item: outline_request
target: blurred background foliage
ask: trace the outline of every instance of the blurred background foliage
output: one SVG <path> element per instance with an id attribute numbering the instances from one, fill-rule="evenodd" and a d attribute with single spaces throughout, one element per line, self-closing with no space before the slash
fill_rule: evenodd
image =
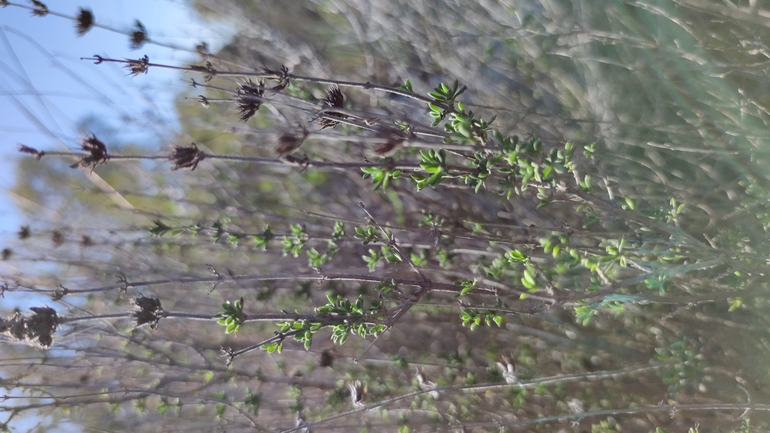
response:
<path id="1" fill-rule="evenodd" d="M 301 343 L 287 340 L 282 353 L 249 352 L 226 366 L 221 347 L 244 348 L 273 335 L 275 323 L 247 323 L 235 336 L 212 322 L 167 319 L 156 329 L 132 326 L 127 319 L 76 322 L 62 326 L 49 350 L 6 344 L 2 358 L 3 386 L 25 397 L 3 403 L 11 425 L 33 412 L 44 419 L 35 428 L 116 431 L 288 431 L 306 421 L 313 431 L 549 431 L 602 432 L 701 431 L 767 431 L 768 367 L 767 225 L 770 221 L 767 141 L 770 8 L 743 0 L 532 1 L 330 0 L 284 2 L 231 0 L 198 0 L 190 4 L 206 20 L 231 20 L 238 32 L 221 51 L 201 57 L 220 70 L 289 69 L 293 74 L 398 87 L 408 82 L 422 96 L 442 82 L 468 86 L 460 101 L 507 136 L 541 139 L 545 153 L 572 141 L 578 148 L 575 164 L 594 179 L 594 194 L 611 205 L 594 213 L 576 210 L 578 203 L 556 200 L 541 209 L 533 196 L 501 197 L 490 182 L 478 193 L 457 181 L 418 191 L 406 176 L 376 191 L 359 170 L 335 170 L 203 160 L 194 171 L 172 171 L 165 161 L 109 163 L 94 169 L 71 170 L 69 160 L 21 160 L 15 190 L 29 221 L 4 258 L 18 270 L 5 277 L 9 292 L 71 291 L 47 302 L 74 316 L 128 311 L 137 293 L 160 297 L 166 311 L 217 314 L 222 303 L 243 297 L 247 313 L 308 312 L 326 303 L 327 294 L 375 299 L 383 294 L 371 283 L 336 281 L 235 281 L 227 276 L 262 274 L 314 274 L 306 250 L 326 251 L 336 220 L 346 225 L 337 255 L 319 271 L 416 279 L 407 264 L 381 264 L 371 273 L 362 257 L 372 248 L 353 237 L 354 228 L 368 225 L 360 201 L 379 223 L 392 226 L 399 242 L 433 281 L 453 283 L 478 278 L 496 295 L 429 293 L 374 344 L 356 336 L 336 347 L 322 333 L 306 351 Z M 310 123 L 313 115 L 285 104 L 266 104 L 248 122 L 241 122 L 231 97 L 241 78 L 218 77 L 179 96 L 176 106 L 181 132 L 148 125 L 164 144 L 159 148 L 129 141 L 92 118 L 83 121 L 83 131 L 97 134 L 114 154 L 161 154 L 191 142 L 210 153 L 273 158 L 280 137 Z M 525 252 L 559 291 L 583 290 L 641 275 L 639 282 L 620 289 L 613 298 L 553 307 L 535 297 L 521 299 L 523 271 L 504 259 L 514 248 Z M 315 125 L 300 151 L 312 160 L 354 162 L 376 159 L 370 133 L 341 124 L 320 133 Z M 345 108 L 428 125 L 431 119 L 424 104 L 381 92 L 344 88 Z M 620 261 L 621 240 L 630 244 L 624 266 L 606 266 L 607 275 L 572 270 L 544 243 L 566 235 L 580 252 Z M 319 104 L 328 86 L 293 81 L 284 93 Z M 463 315 L 473 308 L 502 316 L 501 326 L 463 327 Z M 348 382 L 366 386 L 365 405 L 395 399 L 379 408 L 352 413 Z M 429 379 L 443 389 L 436 400 L 426 393 L 399 400 Z M 419 160 L 419 147 L 404 145 L 395 149 L 394 160 Z M 284 238 L 307 241 L 301 255 L 285 254 Z M 268 225 L 277 237 L 263 250 L 254 240 Z M 670 236 L 646 237 L 657 223 L 670 228 Z M 212 277 L 212 269 L 222 283 L 192 283 L 181 279 Z M 523 385 L 505 384 L 510 365 Z M 169 283 L 135 287 L 130 282 L 162 280 Z M 291 224 L 301 225 L 305 234 L 292 237 Z M 134 80 L 153 80 L 151 69 Z M 117 274 L 130 284 L 124 292 Z"/>

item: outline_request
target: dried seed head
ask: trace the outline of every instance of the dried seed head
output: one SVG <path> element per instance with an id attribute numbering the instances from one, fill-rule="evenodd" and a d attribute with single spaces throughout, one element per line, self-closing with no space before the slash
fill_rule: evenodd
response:
<path id="1" fill-rule="evenodd" d="M 98 165 L 106 163 L 109 159 L 106 147 L 103 143 L 92 134 L 92 135 L 81 140 L 81 149 L 84 151 L 89 152 L 89 154 L 76 163 L 69 166 L 72 168 L 82 167 L 94 169 Z"/>
<path id="2" fill-rule="evenodd" d="M 61 284 L 57 284 L 57 290 L 55 290 L 52 295 L 51 293 L 51 298 L 56 301 L 63 299 L 65 296 L 69 294 L 70 290 L 66 287 Z"/>
<path id="3" fill-rule="evenodd" d="M 13 251 L 9 248 L 4 248 L 0 254 L 1 257 L 3 261 L 8 261 L 13 254 Z"/>
<path id="4" fill-rule="evenodd" d="M 325 108 L 343 108 L 344 102 L 344 96 L 338 86 L 334 85 L 328 90 L 325 98 L 322 102 L 322 106 Z M 322 129 L 328 128 L 336 126 L 339 122 L 329 119 L 329 117 L 334 117 L 342 119 L 348 117 L 340 113 L 332 112 L 325 112 L 318 117 L 317 118 L 318 122 Z"/>
<path id="5" fill-rule="evenodd" d="M 25 328 L 28 340 L 35 341 L 44 347 L 49 347 L 52 343 L 52 336 L 58 326 L 58 317 L 56 311 L 49 307 L 33 307 L 29 309 L 34 313 L 26 318 Z"/>
<path id="6" fill-rule="evenodd" d="M 245 122 L 255 115 L 262 103 L 262 99 L 265 91 L 265 81 L 261 80 L 256 84 L 249 79 L 241 83 L 237 89 L 235 99 L 238 103 L 239 115 L 241 121 Z"/>
<path id="7" fill-rule="evenodd" d="M 206 42 L 202 42 L 195 46 L 195 48 L 196 52 L 203 58 L 207 57 L 210 53 L 208 45 Z"/>
<path id="8" fill-rule="evenodd" d="M 29 238 L 31 235 L 31 231 L 29 226 L 21 226 L 18 233 L 18 237 L 21 241 L 22 240 Z"/>
<path id="9" fill-rule="evenodd" d="M 200 72 L 204 74 L 204 81 L 207 82 L 211 81 L 218 71 L 216 71 L 211 63 L 207 61 L 205 66 L 195 65 L 189 65 L 190 70 Z M 191 84 L 193 88 L 197 87 L 197 83 L 193 79 Z"/>
<path id="10" fill-rule="evenodd" d="M 50 347 L 53 341 L 53 335 L 58 327 L 59 321 L 57 313 L 54 309 L 47 307 L 31 307 L 32 314 L 24 315 L 20 313 L 16 313 L 8 319 L 0 319 L 0 331 L 10 336 L 15 340 L 39 345 L 45 348 Z"/>
<path id="11" fill-rule="evenodd" d="M 286 66 L 282 65 L 279 71 L 272 70 L 267 68 L 262 68 L 262 73 L 269 75 L 275 75 L 274 80 L 278 81 L 278 84 L 269 89 L 275 92 L 279 92 L 285 89 L 290 83 L 289 71 Z"/>
<path id="12" fill-rule="evenodd" d="M 45 152 L 43 151 L 38 151 L 38 150 L 28 146 L 20 144 L 19 152 L 24 153 L 35 155 L 38 160 L 42 158 L 45 154 Z"/>
<path id="13" fill-rule="evenodd" d="M 149 59 L 147 54 L 140 59 L 126 59 L 126 63 L 125 68 L 129 70 L 131 75 L 136 76 L 143 73 L 147 73 L 149 66 Z"/>
<path id="14" fill-rule="evenodd" d="M 173 170 L 190 168 L 193 172 L 200 161 L 204 159 L 205 153 L 199 150 L 194 142 L 189 146 L 174 146 L 173 150 L 169 158 L 174 164 Z"/>
<path id="15" fill-rule="evenodd" d="M 149 40 L 146 30 L 142 23 L 138 20 L 136 20 L 134 29 L 131 33 L 130 45 L 131 49 L 136 49 L 140 48 L 143 44 Z"/>
<path id="16" fill-rule="evenodd" d="M 55 247 L 59 247 L 60 246 L 65 242 L 65 238 L 63 234 L 60 231 L 56 230 L 57 231 L 53 231 L 51 239 Z"/>
<path id="17" fill-rule="evenodd" d="M 333 363 L 334 359 L 334 357 L 333 353 L 329 350 L 324 350 L 321 354 L 321 359 L 320 357 L 319 365 L 322 367 L 331 367 Z"/>
<path id="18" fill-rule="evenodd" d="M 161 303 L 157 297 L 146 297 L 142 294 L 137 297 L 132 299 L 132 303 L 135 307 L 135 311 L 131 313 L 131 315 L 135 322 L 135 326 L 138 327 L 149 323 L 152 329 L 156 329 L 160 320 L 165 317 L 165 312 L 162 307 Z"/>
<path id="19" fill-rule="evenodd" d="M 76 28 L 77 30 L 78 36 L 82 36 L 90 30 L 94 23 L 94 17 L 93 12 L 89 9 L 84 8 L 80 8 L 79 13 L 77 17 L 77 24 Z"/>
<path id="20" fill-rule="evenodd" d="M 47 6 L 41 2 L 37 0 L 31 0 L 32 4 L 34 5 L 34 9 L 32 10 L 33 16 L 39 16 L 41 17 L 46 15 L 50 12 L 49 11 Z"/>
<path id="21" fill-rule="evenodd" d="M 9 4 L 7 0 L 0 0 L 0 5 L 1 7 L 5 7 Z"/>

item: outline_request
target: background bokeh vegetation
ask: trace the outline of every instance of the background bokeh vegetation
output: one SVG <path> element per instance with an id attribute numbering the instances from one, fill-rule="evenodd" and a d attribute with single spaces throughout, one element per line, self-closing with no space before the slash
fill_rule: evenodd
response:
<path id="1" fill-rule="evenodd" d="M 212 315 L 242 297 L 246 314 L 310 313 L 328 302 L 327 295 L 397 303 L 399 294 L 372 283 L 298 276 L 369 275 L 383 280 L 418 280 L 410 264 L 379 261 L 370 269 L 362 256 L 382 252 L 383 238 L 365 246 L 354 229 L 387 225 L 418 267 L 435 283 L 479 282 L 477 290 L 429 292 L 375 342 L 353 335 L 342 345 L 332 345 L 329 330 L 320 331 L 307 351 L 299 341 L 285 340 L 282 353 L 252 350 L 226 365 L 221 348 L 243 349 L 272 336 L 279 328 L 272 322 L 247 323 L 227 336 L 215 321 L 163 319 L 155 330 L 124 318 L 74 322 L 60 326 L 50 349 L 8 342 L 2 350 L 3 385 L 14 397 L 1 404 L 11 429 L 33 413 L 44 419 L 34 428 L 122 431 L 220 430 L 405 431 L 765 431 L 768 427 L 768 299 L 765 278 L 768 253 L 767 125 L 770 10 L 750 2 L 705 0 L 569 1 L 272 1 L 198 0 L 190 5 L 207 20 L 231 20 L 238 33 L 219 53 L 200 52 L 198 64 L 231 71 L 289 70 L 296 75 L 398 87 L 409 81 L 414 92 L 424 96 L 442 82 L 468 86 L 458 100 L 501 133 L 542 149 L 518 149 L 543 169 L 551 152 L 573 143 L 575 179 L 568 171 L 552 187 L 506 195 L 501 171 L 495 171 L 478 192 L 457 178 L 418 191 L 408 173 L 379 190 L 357 170 L 204 160 L 193 170 L 173 170 L 166 161 L 109 162 L 94 169 L 68 167 L 77 160 L 30 157 L 19 162 L 15 191 L 28 221 L 2 255 L 16 269 L 3 277 L 8 293 L 39 293 L 65 317 L 129 312 L 137 295 L 158 296 L 165 310 Z M 127 121 L 125 128 L 156 130 L 161 146 L 133 141 L 90 118 L 82 123 L 117 155 L 161 155 L 192 142 L 209 154 L 273 158 L 281 138 L 307 127 L 310 134 L 297 153 L 315 161 L 354 163 L 379 160 L 376 144 L 390 137 L 347 125 L 322 130 L 312 121 L 329 86 L 297 80 L 243 123 L 232 95 L 243 78 L 217 77 L 179 96 L 176 106 L 181 131 Z M 344 87 L 345 109 L 429 129 L 432 119 L 425 104 L 385 92 Z M 467 164 L 470 156 L 439 126 L 435 133 L 400 143 L 390 157 L 419 163 L 427 149 L 449 149 L 453 164 Z M 348 382 L 367 387 L 363 405 L 385 404 L 367 411 L 352 405 Z M 419 379 L 417 368 L 442 391 L 434 399 Z M 344 223 L 345 232 L 329 250 L 336 221 Z M 496 319 L 475 327 L 466 323 L 478 313 Z M 238 280 L 242 275 L 281 275 L 270 281 Z M 311 248 L 334 259 L 312 264 Z M 500 145 L 491 136 L 483 153 L 493 154 Z M 146 73 L 124 79 L 153 80 L 152 66 Z M 186 73 L 184 78 L 203 83 L 202 73 Z M 277 236 L 263 247 L 266 226 Z M 578 182 L 593 179 L 590 192 Z M 202 41 L 189 40 L 191 53 Z"/>

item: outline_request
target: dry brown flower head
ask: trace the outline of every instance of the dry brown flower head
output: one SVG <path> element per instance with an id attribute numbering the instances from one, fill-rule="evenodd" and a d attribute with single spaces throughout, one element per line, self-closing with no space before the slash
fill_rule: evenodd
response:
<path id="1" fill-rule="evenodd" d="M 343 108 L 344 104 L 344 96 L 338 86 L 334 85 L 327 92 L 327 94 L 322 103 L 323 108 Z M 333 127 L 340 123 L 328 117 L 344 119 L 348 117 L 340 113 L 326 111 L 316 118 L 322 129 Z"/>
<path id="2" fill-rule="evenodd" d="M 131 33 L 130 40 L 130 45 L 131 49 L 136 49 L 140 48 L 143 44 L 149 40 L 146 29 L 140 21 L 136 19 L 134 28 Z"/>
<path id="3" fill-rule="evenodd" d="M 89 31 L 92 27 L 94 23 L 94 17 L 93 12 L 89 9 L 84 8 L 80 8 L 79 13 L 77 17 L 76 24 L 77 22 L 76 28 L 78 36 L 82 36 Z"/>
<path id="4" fill-rule="evenodd" d="M 144 73 L 146 74 L 149 68 L 149 59 L 147 54 L 140 59 L 126 59 L 126 63 L 125 68 L 130 71 L 130 75 L 135 76 Z"/>
<path id="5" fill-rule="evenodd" d="M 240 84 L 236 92 L 235 100 L 238 103 L 239 115 L 241 121 L 245 122 L 255 115 L 262 103 L 265 90 L 265 81 L 261 80 L 255 84 L 252 80 L 248 79 Z"/>
<path id="6" fill-rule="evenodd" d="M 43 3 L 37 0 L 31 0 L 31 2 L 34 6 L 34 9 L 32 11 L 33 15 L 42 17 L 48 14 L 49 12 L 48 7 Z"/>
<path id="7" fill-rule="evenodd" d="M 173 170 L 176 170 L 190 168 L 192 172 L 197 166 L 199 162 L 205 158 L 205 153 L 199 150 L 194 142 L 189 146 L 174 146 L 171 154 L 169 158 L 174 164 Z"/>
<path id="8" fill-rule="evenodd" d="M 109 159 L 109 156 L 105 144 L 101 141 L 93 134 L 91 136 L 81 139 L 81 149 L 89 154 L 70 166 L 72 168 L 82 167 L 94 169 L 98 165 L 106 163 Z"/>

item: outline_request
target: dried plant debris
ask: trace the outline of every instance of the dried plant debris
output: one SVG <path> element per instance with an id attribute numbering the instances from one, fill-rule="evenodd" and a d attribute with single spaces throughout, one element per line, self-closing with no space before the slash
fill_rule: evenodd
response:
<path id="1" fill-rule="evenodd" d="M 131 301 L 135 308 L 131 315 L 135 322 L 135 326 L 138 327 L 148 323 L 152 329 L 156 329 L 160 320 L 165 317 L 165 312 L 162 307 L 160 300 L 156 297 L 147 297 L 143 295 L 140 295 Z"/>
<path id="2" fill-rule="evenodd" d="M 327 95 L 322 102 L 322 106 L 326 109 L 331 108 L 343 108 L 344 104 L 344 96 L 338 86 L 334 85 L 327 91 Z M 348 116 L 331 111 L 326 111 L 317 117 L 317 121 L 321 127 L 321 129 L 330 128 L 340 124 L 329 117 L 344 119 Z"/>
<path id="3" fill-rule="evenodd" d="M 200 72 L 204 74 L 204 81 L 207 82 L 211 81 L 213 79 L 217 72 L 211 63 L 207 61 L 205 66 L 195 65 L 190 65 L 190 69 L 194 71 Z M 192 87 L 197 87 L 197 83 L 192 79 Z"/>
<path id="4" fill-rule="evenodd" d="M 331 350 L 326 350 L 322 351 L 320 360 L 319 361 L 319 366 L 322 367 L 330 367 L 333 365 L 334 359 L 334 355 Z"/>
<path id="5" fill-rule="evenodd" d="M 415 373 L 415 377 L 417 378 L 420 389 L 425 390 L 430 390 L 429 395 L 434 399 L 438 399 L 440 393 L 434 389 L 437 388 L 437 384 L 429 380 L 426 375 L 422 367 L 418 367 Z"/>
<path id="6" fill-rule="evenodd" d="M 205 158 L 205 153 L 199 150 L 194 142 L 189 146 L 174 146 L 171 154 L 169 158 L 174 164 L 173 170 L 185 169 L 190 168 L 191 172 L 196 169 L 199 162 Z"/>
<path id="7" fill-rule="evenodd" d="M 352 382 L 348 382 L 348 386 L 350 393 L 351 399 L 354 407 L 361 407 L 365 405 L 364 398 L 368 390 L 362 385 L 361 381 L 357 380 Z"/>
<path id="8" fill-rule="evenodd" d="M 18 233 L 18 237 L 21 241 L 22 240 L 28 239 L 31 235 L 31 231 L 29 225 L 24 225 L 26 226 L 21 226 Z"/>
<path id="9" fill-rule="evenodd" d="M 137 49 L 141 47 L 145 43 L 149 40 L 146 29 L 140 21 L 136 19 L 135 26 L 131 33 L 130 40 L 130 45 L 131 49 Z"/>
<path id="10" fill-rule="evenodd" d="M 55 248 L 60 246 L 64 244 L 65 240 L 66 240 L 64 235 L 61 231 L 55 230 L 54 230 L 51 235 L 51 240 L 54 245 Z"/>
<path id="11" fill-rule="evenodd" d="M 45 157 L 45 153 L 44 151 L 40 151 L 34 148 L 24 145 L 20 145 L 19 152 L 24 153 L 35 155 L 38 160 L 40 160 L 44 155 Z"/>
<path id="12" fill-rule="evenodd" d="M 387 128 L 378 131 L 375 136 L 383 141 L 379 142 L 375 148 L 374 151 L 377 155 L 382 156 L 392 153 L 397 146 L 405 141 L 407 137 L 403 131 L 397 129 Z"/>
<path id="13" fill-rule="evenodd" d="M 279 71 L 272 70 L 267 68 L 263 68 L 262 71 L 263 73 L 272 75 L 276 76 L 275 80 L 278 81 L 278 84 L 270 89 L 270 90 L 275 92 L 279 92 L 285 89 L 290 83 L 289 69 L 286 66 L 282 65 Z"/>
<path id="14" fill-rule="evenodd" d="M 38 16 L 41 17 L 46 16 L 49 12 L 48 7 L 43 3 L 37 0 L 31 0 L 31 2 L 34 6 L 32 12 L 34 16 Z"/>
<path id="15" fill-rule="evenodd" d="M 302 133 L 287 133 L 280 136 L 278 140 L 278 144 L 275 149 L 279 156 L 284 156 L 291 153 L 300 147 L 307 137 L 309 133 L 305 127 L 301 125 L 302 129 Z"/>
<path id="16" fill-rule="evenodd" d="M 77 17 L 76 24 L 76 28 L 78 36 L 82 36 L 86 33 L 93 27 L 94 23 L 94 17 L 93 12 L 89 9 L 84 8 L 80 8 L 79 13 Z"/>
<path id="17" fill-rule="evenodd" d="M 250 79 L 241 83 L 237 89 L 235 99 L 238 104 L 239 114 L 240 120 L 245 122 L 255 115 L 262 103 L 265 90 L 265 81 L 261 80 L 256 84 Z"/>
<path id="18" fill-rule="evenodd" d="M 69 166 L 72 168 L 80 167 L 93 169 L 98 165 L 106 163 L 109 159 L 109 156 L 105 144 L 93 135 L 90 136 L 81 140 L 81 149 L 84 151 L 89 153 L 76 163 Z"/>
<path id="19" fill-rule="evenodd" d="M 302 168 L 302 173 L 306 170 L 309 165 L 310 161 L 309 156 L 305 155 L 298 156 L 289 154 L 281 157 L 280 158 L 282 161 L 289 165 L 300 167 Z"/>
<path id="20" fill-rule="evenodd" d="M 507 384 L 515 384 L 519 381 L 515 371 L 516 369 L 515 362 L 513 357 L 506 356 L 502 356 L 502 362 L 496 362 L 497 368 L 503 377 Z"/>
<path id="21" fill-rule="evenodd" d="M 210 55 L 209 47 L 207 43 L 208 42 L 202 42 L 198 44 L 197 44 L 195 48 L 196 52 L 202 57 L 206 57 Z"/>
<path id="22" fill-rule="evenodd" d="M 146 74 L 149 68 L 149 59 L 147 54 L 140 59 L 126 59 L 126 63 L 125 68 L 130 71 L 130 75 L 135 76 L 144 73 Z"/>
<path id="23" fill-rule="evenodd" d="M 46 348 L 50 347 L 53 342 L 53 336 L 59 324 L 59 319 L 55 309 L 48 307 L 31 307 L 32 314 L 22 314 L 17 312 L 8 319 L 0 319 L 0 331 L 17 341 L 38 345 Z"/>

